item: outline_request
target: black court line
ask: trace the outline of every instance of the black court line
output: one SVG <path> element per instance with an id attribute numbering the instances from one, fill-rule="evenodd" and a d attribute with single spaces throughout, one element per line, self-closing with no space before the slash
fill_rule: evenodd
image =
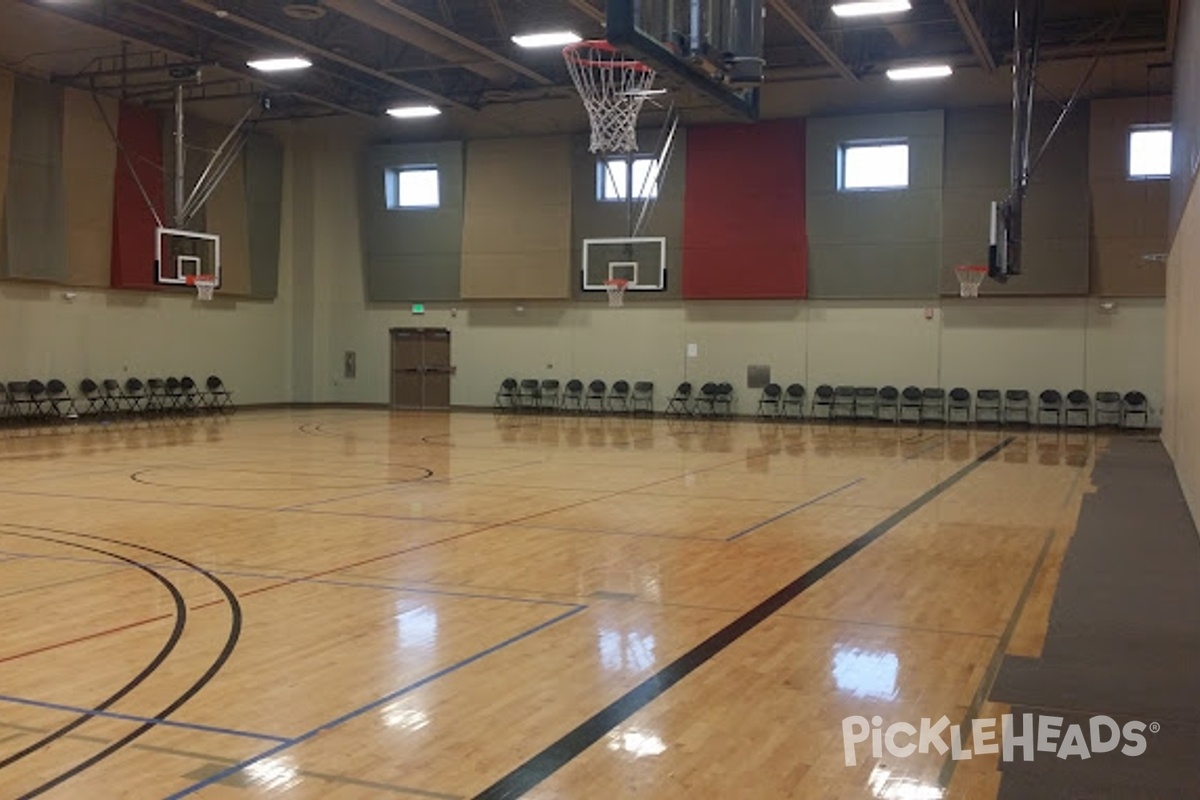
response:
<path id="1" fill-rule="evenodd" d="M 846 545 L 676 659 L 640 684 L 475 796 L 474 800 L 508 800 L 519 797 L 538 785 L 648 704 L 780 610 L 856 554 L 995 456 L 1016 439 L 1009 437 L 981 454 L 977 458 Z"/>

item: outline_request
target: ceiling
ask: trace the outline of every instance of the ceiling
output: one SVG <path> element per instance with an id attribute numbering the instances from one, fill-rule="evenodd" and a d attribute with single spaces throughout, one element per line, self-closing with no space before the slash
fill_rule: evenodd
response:
<path id="1" fill-rule="evenodd" d="M 578 129 L 587 124 L 558 52 L 521 50 L 508 39 L 514 33 L 569 28 L 588 38 L 603 38 L 602 0 L 65 0 L 0 0 L 0 66 L 165 108 L 175 84 L 168 67 L 197 68 L 200 78 L 184 85 L 191 112 L 215 119 L 235 119 L 264 95 L 270 96 L 270 111 L 259 112 L 272 119 L 331 117 L 356 119 L 399 138 L 456 135 L 495 135 Z M 1011 3 L 994 0 L 913 0 L 913 11 L 898 17 L 841 21 L 829 11 L 829 0 L 766 0 L 764 117 L 864 109 L 1005 102 L 1012 89 L 1004 67 L 1012 47 Z M 1046 0 L 1042 28 L 1043 94 L 1062 99 L 1088 70 L 1093 56 L 1101 56 L 1088 94 L 1139 94 L 1168 92 L 1179 0 Z M 934 57 L 952 62 L 958 71 L 948 82 L 901 88 L 880 77 L 889 65 Z M 248 58 L 303 53 L 314 62 L 314 69 L 269 78 L 245 67 Z M 701 93 L 682 89 L 672 99 L 691 121 L 730 119 L 729 113 Z M 414 102 L 435 104 L 447 112 L 438 120 L 402 123 L 380 117 L 388 106 Z"/>

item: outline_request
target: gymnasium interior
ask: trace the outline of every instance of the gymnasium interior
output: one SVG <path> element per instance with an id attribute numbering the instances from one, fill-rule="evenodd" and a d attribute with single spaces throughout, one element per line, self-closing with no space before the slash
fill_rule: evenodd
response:
<path id="1" fill-rule="evenodd" d="M 1200 720 L 1194 664 L 1200 635 L 1200 319 L 1185 302 L 1200 297 L 1200 7 L 1166 0 L 0 0 L 0 742 L 0 798 L 646 798 L 1159 798 L 1195 796 Z"/>

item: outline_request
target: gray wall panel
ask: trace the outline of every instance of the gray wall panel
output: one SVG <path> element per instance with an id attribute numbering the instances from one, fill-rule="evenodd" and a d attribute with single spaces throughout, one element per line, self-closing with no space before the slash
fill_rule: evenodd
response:
<path id="1" fill-rule="evenodd" d="M 464 164 L 462 142 L 452 141 L 424 144 L 380 145 L 368 149 L 363 170 L 362 211 L 364 265 L 367 299 L 372 302 L 421 302 L 459 299 L 462 248 Z M 385 182 L 388 171 L 402 166 L 436 165 L 439 171 L 440 206 L 435 209 L 387 209 Z"/>
<path id="2" fill-rule="evenodd" d="M 942 218 L 943 150 L 943 113 L 939 111 L 920 112 L 811 119 L 807 127 L 807 216 L 810 247 L 808 291 L 809 298 L 903 298 L 936 296 Z M 848 141 L 896 138 L 906 140 L 909 146 L 909 187 L 905 190 L 869 192 L 838 192 L 839 147 Z"/>
<path id="3" fill-rule="evenodd" d="M 245 151 L 245 184 L 249 249 L 250 296 L 265 299 L 273 299 L 278 291 L 283 180 L 283 148 L 277 141 L 266 136 L 254 135 L 247 143 Z"/>
<path id="4" fill-rule="evenodd" d="M 17 76 L 15 80 L 5 215 L 3 268 L 5 276 L 33 280 L 65 282 L 68 277 L 66 203 L 62 153 L 64 122 L 64 104 L 62 87 Z"/>

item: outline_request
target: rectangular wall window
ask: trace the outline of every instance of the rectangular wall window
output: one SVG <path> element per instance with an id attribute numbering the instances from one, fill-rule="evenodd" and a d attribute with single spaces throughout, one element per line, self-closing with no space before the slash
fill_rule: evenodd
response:
<path id="1" fill-rule="evenodd" d="M 597 199 L 601 201 L 625 201 L 629 199 L 649 199 L 657 196 L 659 177 L 659 163 L 655 158 L 647 156 L 620 156 L 600 159 L 597 163 Z"/>
<path id="2" fill-rule="evenodd" d="M 1136 126 L 1131 128 L 1128 139 L 1128 165 L 1127 174 L 1130 180 L 1148 180 L 1169 179 L 1171 171 L 1172 133 L 1170 126 L 1164 125 Z"/>
<path id="3" fill-rule="evenodd" d="M 387 208 L 391 210 L 400 209 L 438 208 L 440 205 L 439 172 L 436 166 L 424 165 L 415 165 L 390 169 L 385 172 L 385 189 L 387 200 Z"/>
<path id="4" fill-rule="evenodd" d="M 909 144 L 902 140 L 864 141 L 843 143 L 839 149 L 838 185 L 839 191 L 872 191 L 905 189 L 909 184 Z"/>

